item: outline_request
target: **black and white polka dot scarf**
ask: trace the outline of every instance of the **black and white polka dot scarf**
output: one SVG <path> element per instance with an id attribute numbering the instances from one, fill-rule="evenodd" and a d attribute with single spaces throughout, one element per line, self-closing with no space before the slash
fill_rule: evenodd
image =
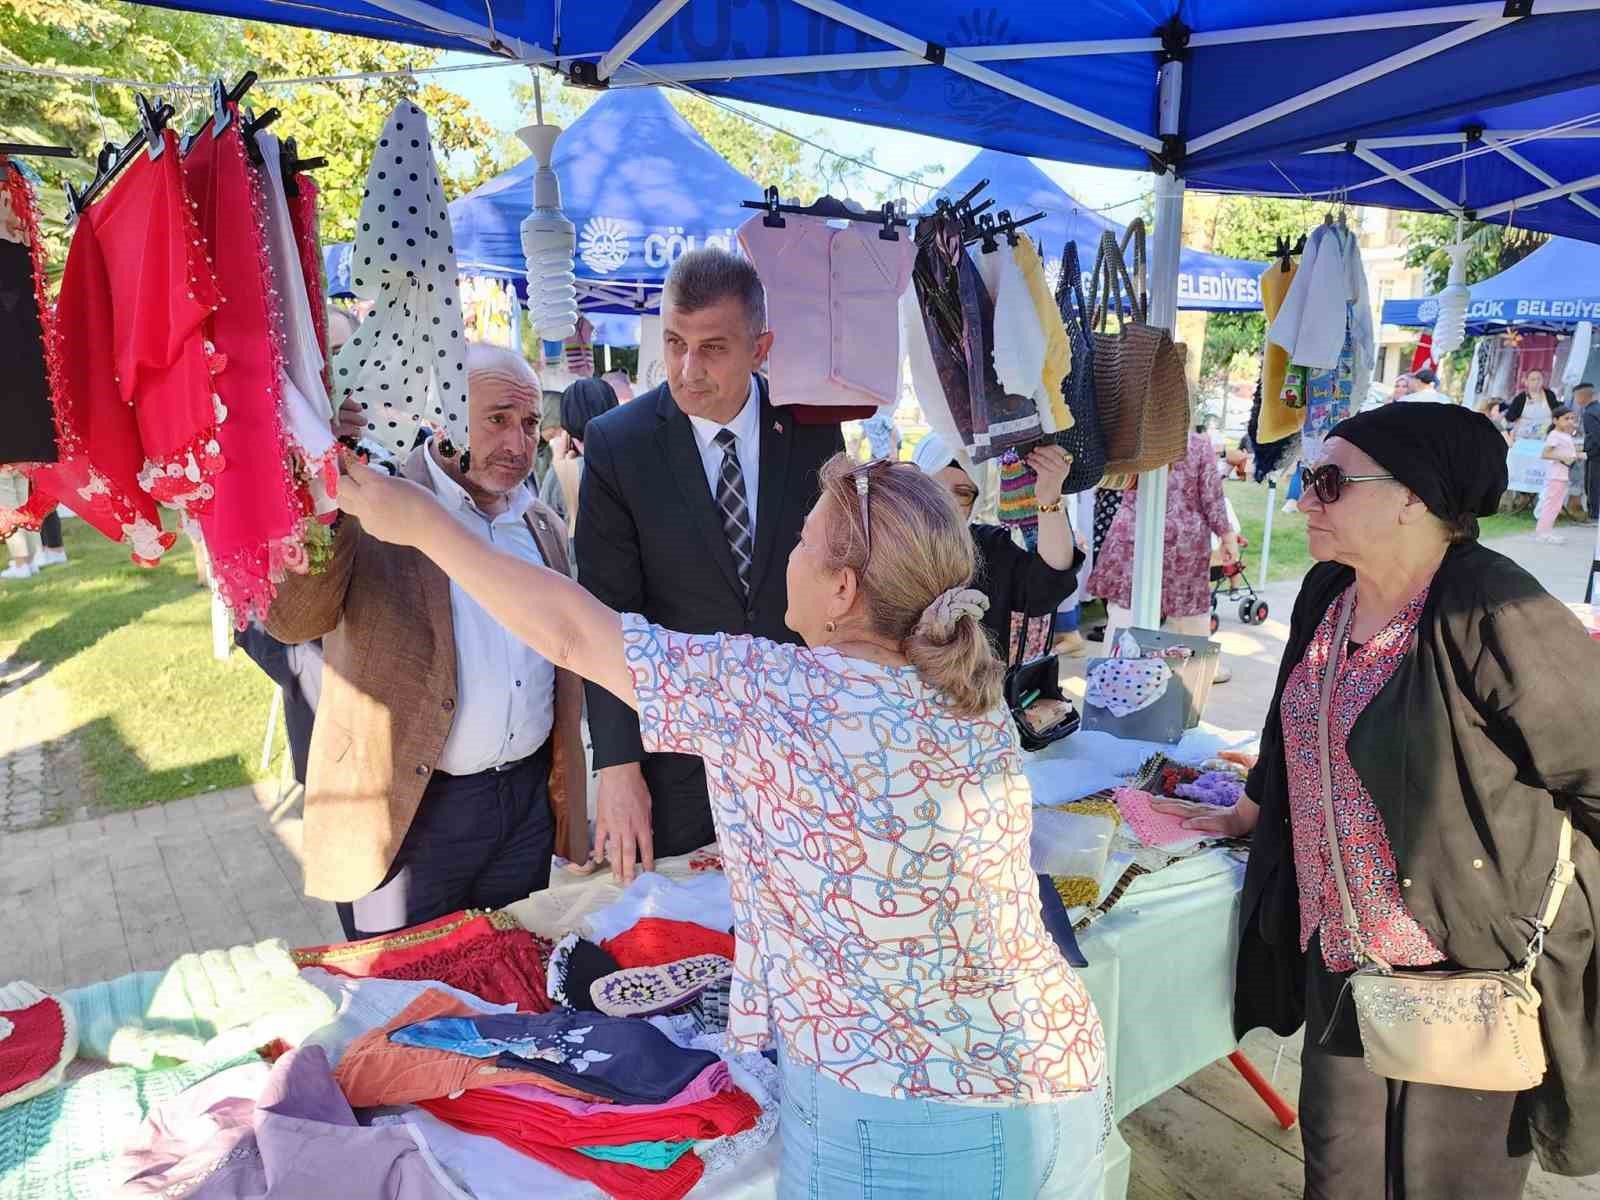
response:
<path id="1" fill-rule="evenodd" d="M 365 438 L 400 456 L 412 447 L 419 419 L 433 423 L 456 452 L 468 450 L 468 410 L 466 352 L 452 230 L 423 111 L 404 100 L 389 117 L 377 143 L 367 179 L 351 264 L 353 292 L 374 304 L 373 312 L 333 358 L 333 379 L 337 400 L 353 398 L 366 413 Z"/>

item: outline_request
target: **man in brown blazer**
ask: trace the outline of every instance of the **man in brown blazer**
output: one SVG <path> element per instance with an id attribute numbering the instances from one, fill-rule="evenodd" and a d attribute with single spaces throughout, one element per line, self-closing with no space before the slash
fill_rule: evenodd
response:
<path id="1" fill-rule="evenodd" d="M 304 819 L 304 862 L 307 894 L 336 902 L 347 937 L 354 938 L 405 928 L 466 907 L 500 907 L 548 885 L 552 850 L 580 863 L 588 857 L 587 776 L 580 732 L 582 682 L 521 644 L 421 554 L 367 537 L 356 520 L 345 516 L 337 528 L 331 561 L 321 574 L 287 577 L 265 622 L 272 636 L 292 644 L 322 636 L 326 666 L 310 749 Z M 515 351 L 473 343 L 468 353 L 470 471 L 429 441 L 410 453 L 398 473 L 432 491 L 477 535 L 532 562 L 567 571 L 565 523 L 535 499 L 527 483 L 538 438 L 542 395 L 538 377 Z M 346 407 L 340 415 L 346 425 L 361 411 Z"/>

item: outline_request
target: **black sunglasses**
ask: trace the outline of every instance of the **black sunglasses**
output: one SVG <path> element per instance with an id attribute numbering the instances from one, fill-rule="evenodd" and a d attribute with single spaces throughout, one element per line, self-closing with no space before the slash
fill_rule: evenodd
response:
<path id="1" fill-rule="evenodd" d="M 1376 481 L 1391 481 L 1395 479 L 1393 474 L 1348 475 L 1338 464 L 1328 463 L 1306 472 L 1305 481 L 1320 502 L 1326 505 L 1337 503 L 1341 497 L 1345 486 L 1349 484 Z"/>

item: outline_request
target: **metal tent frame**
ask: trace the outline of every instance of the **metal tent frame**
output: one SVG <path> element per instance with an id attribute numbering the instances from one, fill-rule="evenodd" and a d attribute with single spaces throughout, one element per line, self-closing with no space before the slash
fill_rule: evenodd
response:
<path id="1" fill-rule="evenodd" d="M 1180 231 L 1186 186 L 1306 196 L 1341 194 L 1389 207 L 1419 207 L 1539 228 L 1551 213 L 1568 234 L 1600 241 L 1600 206 L 1582 193 L 1600 188 L 1599 110 L 1560 122 L 1517 119 L 1520 104 L 1537 113 L 1543 99 L 1600 90 L 1592 48 L 1600 34 L 1600 0 L 1399 0 L 1302 0 L 1295 20 L 1267 0 L 1101 4 L 1082 12 L 1000 0 L 979 14 L 948 0 L 908 8 L 891 0 L 772 0 L 736 8 L 732 0 L 612 0 L 564 9 L 560 0 L 537 1 L 496 18 L 494 0 L 164 0 L 171 6 L 481 52 L 564 72 L 586 86 L 692 85 L 711 94 L 919 131 L 1047 158 L 1155 171 L 1156 217 L 1152 249 L 1152 322 L 1171 328 L 1175 315 Z M 1158 625 L 1166 478 L 1164 469 L 1142 477 L 1138 493 L 1133 607 L 1136 622 Z M 1449 167 L 1489 155 L 1505 168 L 1490 195 L 1451 194 Z M 1567 177 L 1527 152 L 1546 139 L 1566 139 L 1582 169 Z M 1263 45 L 1301 57 L 1298 74 L 1251 71 L 1250 52 Z M 826 89 L 846 77 L 855 83 L 885 82 L 882 95 Z M 1426 90 L 1396 76 L 1424 62 L 1431 68 Z M 1082 37 L 1054 40 L 1034 36 L 1068 29 Z M 929 35 L 942 24 L 959 35 L 942 41 Z M 1509 120 L 1472 119 L 1488 107 Z M 942 79 L 942 106 L 927 88 Z M 1152 10 L 1170 18 L 1152 30 Z M 843 34 L 857 49 L 836 50 Z M 1209 26 L 1190 29 L 1185 13 Z"/>

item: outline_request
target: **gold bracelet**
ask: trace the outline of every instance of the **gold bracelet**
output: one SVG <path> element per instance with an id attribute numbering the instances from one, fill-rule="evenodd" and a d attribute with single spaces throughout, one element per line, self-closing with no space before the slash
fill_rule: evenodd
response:
<path id="1" fill-rule="evenodd" d="M 1037 509 L 1040 514 L 1049 513 L 1057 513 L 1063 511 L 1063 499 L 1059 497 L 1056 501 L 1048 504 L 1038 504 Z"/>

